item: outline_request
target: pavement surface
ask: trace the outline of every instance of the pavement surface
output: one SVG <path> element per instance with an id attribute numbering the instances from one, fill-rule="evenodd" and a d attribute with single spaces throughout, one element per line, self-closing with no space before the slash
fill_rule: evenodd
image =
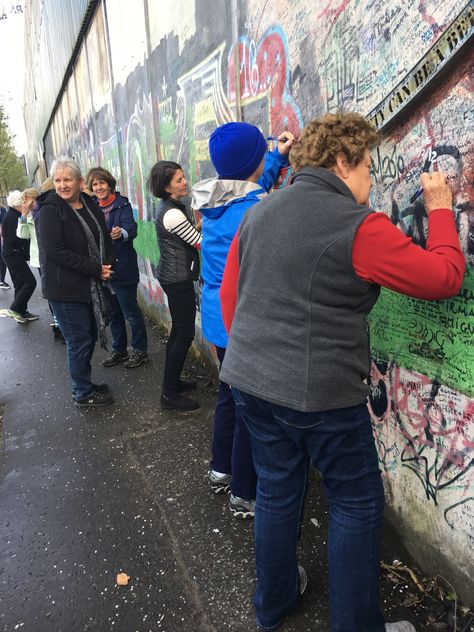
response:
<path id="1" fill-rule="evenodd" d="M 141 367 L 128 370 L 121 365 L 108 369 L 101 366 L 107 352 L 97 349 L 93 359 L 94 381 L 108 383 L 116 398 L 116 404 L 95 410 L 81 410 L 73 405 L 64 345 L 52 339 L 48 307 L 37 290 L 28 308 L 41 316 L 39 320 L 24 326 L 7 317 L 0 317 L 0 630 L 7 632 L 70 632 L 83 631 L 106 632 L 192 632 L 244 631 L 256 629 L 251 601 L 255 584 L 252 522 L 235 519 L 227 508 L 227 497 L 210 495 L 206 485 L 214 404 L 217 387 L 215 377 L 200 365 L 187 364 L 187 376 L 198 379 L 200 410 L 187 413 L 160 410 L 159 400 L 165 341 L 156 328 L 149 324 L 150 361 Z M 316 474 L 308 497 L 301 544 L 301 563 L 308 569 L 309 585 L 300 607 L 282 627 L 282 632 L 328 631 L 326 542 L 327 510 Z M 419 629 L 428 629 L 402 607 L 398 594 L 409 588 L 384 581 L 383 599 L 388 621 L 409 618 Z M 402 545 L 391 531 L 384 544 L 385 559 L 408 559 Z M 12 291 L 0 291 L 0 313 L 12 300 Z M 115 576 L 122 571 L 131 577 L 127 586 L 117 586 Z"/>

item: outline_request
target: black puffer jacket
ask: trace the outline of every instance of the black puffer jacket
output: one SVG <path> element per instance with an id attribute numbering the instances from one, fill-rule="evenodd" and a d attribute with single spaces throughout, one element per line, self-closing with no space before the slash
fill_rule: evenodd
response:
<path id="1" fill-rule="evenodd" d="M 40 258 L 42 273 L 42 288 L 44 297 L 50 300 L 85 302 L 89 302 L 91 297 L 91 277 L 100 277 L 101 271 L 101 265 L 90 258 L 86 236 L 83 227 L 74 210 L 52 190 L 41 200 L 39 216 L 39 237 Z M 111 264 L 115 261 L 111 238 L 106 227 L 103 213 L 89 196 L 82 194 L 83 198 L 93 213 L 103 231 L 105 248 L 104 264 Z"/>
<path id="2" fill-rule="evenodd" d="M 199 254 L 197 249 L 183 241 L 178 235 L 171 233 L 165 229 L 163 222 L 164 214 L 171 208 L 177 208 L 183 212 L 190 222 L 191 220 L 189 212 L 184 205 L 170 198 L 171 199 L 162 200 L 159 205 L 156 220 L 156 228 L 160 253 L 160 260 L 158 265 L 157 276 L 159 282 L 163 285 L 186 281 L 194 281 L 199 278 L 200 266 Z"/>

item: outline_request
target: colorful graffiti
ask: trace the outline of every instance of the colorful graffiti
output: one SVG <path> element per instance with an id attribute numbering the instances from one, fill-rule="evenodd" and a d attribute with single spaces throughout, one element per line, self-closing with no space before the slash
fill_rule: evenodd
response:
<path id="1" fill-rule="evenodd" d="M 251 120 L 259 124 L 261 128 L 270 134 L 277 135 L 283 131 L 288 130 L 297 135 L 303 126 L 303 119 L 295 100 L 290 91 L 290 62 L 287 41 L 283 30 L 280 26 L 268 29 L 257 43 L 247 37 L 241 38 L 238 45 L 240 64 L 239 70 L 240 84 L 240 95 L 244 120 Z M 234 46 L 229 50 L 228 61 L 228 93 L 230 102 L 234 103 L 236 98 L 234 66 Z"/>
<path id="2" fill-rule="evenodd" d="M 287 128 L 297 135 L 305 122 L 326 111 L 342 107 L 367 114 L 390 93 L 465 6 L 466 0 L 397 0 L 389 5 L 381 0 L 326 0 L 317 4 L 302 0 L 258 0 L 239 4 L 238 41 L 233 40 L 230 3 L 219 0 L 220 12 L 193 0 L 178 0 L 169 28 L 150 26 L 150 51 L 142 63 L 130 62 L 129 70 L 120 67 L 121 82 L 106 90 L 104 80 L 83 55 L 75 90 L 69 88 L 46 139 L 47 153 L 71 149 L 84 167 L 97 160 L 122 179 L 121 186 L 134 208 L 140 231 L 135 246 L 139 254 L 143 296 L 166 319 L 166 299 L 155 275 L 159 254 L 154 225 L 156 202 L 146 190 L 146 176 L 157 157 L 181 163 L 191 182 L 214 175 L 206 147 L 210 133 L 218 125 L 236 118 L 238 108 L 243 119 L 258 125 L 265 134 L 275 135 Z M 432 523 L 442 535 L 457 535 L 452 554 L 461 558 L 472 544 L 474 525 L 473 475 L 474 359 L 474 150 L 471 137 L 474 120 L 474 56 L 472 52 L 458 63 L 451 77 L 427 95 L 417 111 L 412 111 L 372 154 L 373 193 L 371 203 L 420 246 L 427 245 L 427 219 L 421 198 L 410 204 L 410 197 L 419 185 L 419 177 L 428 155 L 433 169 L 446 171 L 455 194 L 455 218 L 468 267 L 462 291 L 457 297 L 441 302 L 422 302 L 383 290 L 370 319 L 374 361 L 371 380 L 371 413 L 389 498 L 400 510 L 401 519 L 410 520 L 412 506 L 423 507 L 427 541 Z M 106 52 L 103 39 L 95 36 L 90 49 L 96 51 L 105 70 Z M 199 332 L 201 316 L 197 317 L 197 345 L 210 357 L 210 350 Z M 178 18 L 180 11 L 194 16 L 181 28 Z M 100 99 L 85 92 L 99 82 Z M 121 0 L 114 10 L 126 12 L 134 9 Z M 288 173 L 282 175 L 279 185 L 288 184 Z M 120 65 L 128 61 L 121 49 Z M 234 69 L 237 46 L 239 67 Z M 122 37 L 110 39 L 125 45 Z"/>
<path id="3" fill-rule="evenodd" d="M 172 159 L 180 163 L 192 182 L 214 175 L 214 171 L 210 163 L 207 146 L 208 138 L 215 127 L 234 119 L 235 90 L 230 79 L 233 75 L 233 56 L 231 52 L 227 55 L 227 72 L 228 94 L 225 93 L 222 69 L 226 45 L 222 42 L 204 59 L 190 70 L 180 75 L 175 81 L 177 89 L 174 95 L 169 93 L 170 77 L 163 76 L 158 91 L 159 133 L 160 151 L 163 158 Z M 289 61 L 283 31 L 275 28 L 265 33 L 256 47 L 245 41 L 240 44 L 243 60 L 240 70 L 242 109 L 246 119 L 260 125 L 265 133 L 272 133 L 276 130 L 290 129 L 296 133 L 303 127 L 302 117 L 296 104 L 289 92 Z M 145 261 L 144 270 L 149 297 L 159 302 L 163 297 L 154 275 L 154 268 L 159 256 L 153 222 L 153 210 L 155 202 L 145 193 L 145 184 L 143 176 L 144 167 L 150 168 L 150 138 L 143 121 L 151 119 L 151 103 L 145 112 L 136 113 L 123 125 L 122 136 L 125 140 L 127 173 L 127 192 L 133 204 L 137 206 L 140 223 L 137 251 Z M 289 178 L 286 172 L 279 185 L 285 184 Z M 247 85 L 249 75 L 253 76 L 252 86 Z M 142 208 L 148 208 L 147 217 L 143 215 Z M 255 50 L 255 59 L 250 53 L 250 49 Z"/>
<path id="4" fill-rule="evenodd" d="M 427 498 L 437 504 L 440 492 L 457 481 L 457 489 L 465 499 L 469 493 L 471 484 L 474 480 L 474 458 L 471 453 L 474 446 L 474 430 L 471 421 L 474 417 L 474 401 L 454 390 L 428 378 L 424 375 L 403 369 L 392 363 L 374 361 L 372 365 L 370 407 L 379 448 L 380 459 L 387 475 L 392 475 L 398 466 L 399 460 L 416 474 L 423 486 Z M 395 424 L 397 432 L 392 432 Z"/>
<path id="5" fill-rule="evenodd" d="M 408 496 L 407 487 L 411 487 L 416 495 L 417 482 L 422 487 L 425 498 L 441 508 L 446 522 L 452 530 L 460 528 L 474 540 L 474 500 L 472 487 L 474 483 L 474 429 L 472 422 L 474 415 L 474 401 L 468 397 L 423 375 L 399 367 L 393 363 L 373 361 L 370 383 L 371 391 L 369 405 L 381 464 L 392 494 L 397 499 Z M 411 472 L 415 478 L 403 475 L 403 470 Z M 463 517 L 461 522 L 454 521 L 454 516 Z"/>
<path id="6" fill-rule="evenodd" d="M 384 290 L 370 318 L 372 347 L 375 357 L 396 361 L 400 365 L 418 372 L 467 394 L 474 395 L 474 346 L 472 342 L 474 330 L 474 150 L 470 139 L 472 134 L 469 128 L 465 126 L 466 114 L 474 109 L 473 53 L 459 68 L 456 77 L 439 87 L 435 95 L 428 101 L 373 154 L 372 161 L 375 183 L 372 202 L 375 209 L 383 210 L 400 229 L 424 248 L 427 238 L 427 217 L 420 197 L 414 204 L 409 202 L 410 195 L 419 187 L 419 177 L 427 156 L 431 159 L 432 168 L 447 173 L 454 195 L 454 207 L 460 239 L 468 261 L 468 265 L 462 290 L 456 297 L 440 302 L 422 302 Z"/>

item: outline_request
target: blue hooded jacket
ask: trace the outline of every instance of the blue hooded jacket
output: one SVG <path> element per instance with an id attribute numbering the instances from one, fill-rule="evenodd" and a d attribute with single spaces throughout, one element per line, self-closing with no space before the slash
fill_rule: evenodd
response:
<path id="1" fill-rule="evenodd" d="M 228 340 L 222 317 L 219 293 L 229 248 L 243 217 L 247 210 L 266 196 L 277 179 L 280 169 L 288 164 L 287 156 L 281 155 L 277 149 L 266 154 L 264 172 L 256 184 L 245 180 L 222 180 L 215 178 L 204 180 L 194 185 L 192 189 L 193 197 L 191 207 L 203 214 L 202 230 L 203 239 L 201 246 L 201 275 L 203 283 L 201 298 L 202 322 L 202 333 L 207 340 L 218 347 L 226 348 Z"/>

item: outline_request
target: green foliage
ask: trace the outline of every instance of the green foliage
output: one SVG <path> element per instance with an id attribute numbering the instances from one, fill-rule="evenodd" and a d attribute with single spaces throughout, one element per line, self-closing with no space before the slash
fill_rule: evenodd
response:
<path id="1" fill-rule="evenodd" d="M 5 114 L 3 106 L 0 104 L 0 196 L 3 198 L 10 191 L 14 189 L 23 190 L 26 186 L 26 178 L 24 169 L 21 161 L 15 152 L 13 145 L 12 137 L 8 125 L 8 120 Z"/>

